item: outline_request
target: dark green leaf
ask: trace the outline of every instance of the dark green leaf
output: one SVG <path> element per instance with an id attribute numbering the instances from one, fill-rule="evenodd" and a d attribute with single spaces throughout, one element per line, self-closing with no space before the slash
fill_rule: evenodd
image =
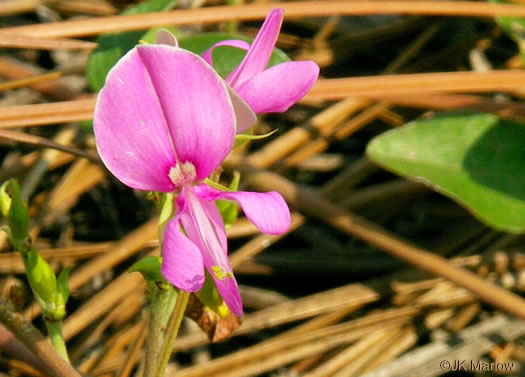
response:
<path id="1" fill-rule="evenodd" d="M 218 209 L 224 222 L 226 228 L 229 228 L 237 220 L 238 214 L 238 206 L 236 202 L 224 200 L 217 200 L 216 203 Z M 233 179 L 228 188 L 233 191 L 237 191 L 239 186 L 240 180 L 240 173 L 235 170 Z"/>
<path id="2" fill-rule="evenodd" d="M 516 17 L 508 16 L 496 16 L 495 19 L 496 23 L 502 28 L 504 32 L 508 34 L 511 38 L 515 40 L 521 53 L 522 59 L 525 59 L 525 18 Z M 513 4 L 509 1 L 499 0 L 488 0 L 493 3 L 506 4 Z"/>
<path id="3" fill-rule="evenodd" d="M 136 45 L 145 33 L 142 31 L 133 31 L 124 33 L 103 35 L 97 39 L 98 47 L 90 56 L 87 64 L 86 71 L 87 78 L 91 89 L 96 92 L 101 89 L 104 84 L 107 75 L 109 71 L 122 56 Z M 175 5 L 176 0 L 150 0 L 141 3 L 124 11 L 123 14 L 129 15 L 134 14 L 154 12 L 170 9 Z"/>
<path id="4" fill-rule="evenodd" d="M 390 170 L 406 177 L 427 183 L 439 191 L 461 203 L 480 219 L 496 229 L 512 232 L 524 232 L 525 225 L 525 125 L 509 120 L 501 119 L 492 114 L 448 113 L 429 119 L 415 121 L 394 130 L 385 133 L 372 140 L 367 149 L 367 153 L 370 158 Z"/>

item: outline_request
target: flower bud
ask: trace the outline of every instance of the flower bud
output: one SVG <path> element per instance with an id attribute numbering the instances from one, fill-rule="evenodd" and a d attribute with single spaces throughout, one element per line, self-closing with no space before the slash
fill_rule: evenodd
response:
<path id="1" fill-rule="evenodd" d="M 0 213 L 1 213 L 3 217 L 7 218 L 11 204 L 12 200 L 8 193 L 7 194 L 7 189 L 8 185 L 12 182 L 9 180 L 5 182 L 0 186 Z"/>
<path id="2" fill-rule="evenodd" d="M 54 303 L 54 296 L 57 290 L 57 283 L 54 271 L 48 263 L 33 249 L 26 253 L 22 254 L 27 273 L 28 279 L 32 289 L 37 298 L 41 303 L 49 304 Z"/>
<path id="3" fill-rule="evenodd" d="M 12 193 L 10 206 L 8 211 L 7 218 L 10 230 L 9 233 L 13 244 L 18 248 L 19 245 L 27 239 L 29 230 L 29 214 L 26 206 L 21 199 L 19 186 L 16 180 L 10 180 Z"/>

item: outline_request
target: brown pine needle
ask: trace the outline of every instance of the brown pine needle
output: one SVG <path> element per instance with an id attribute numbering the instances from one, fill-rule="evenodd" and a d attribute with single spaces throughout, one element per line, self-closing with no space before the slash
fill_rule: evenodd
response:
<path id="1" fill-rule="evenodd" d="M 90 50 L 96 48 L 97 44 L 93 42 L 77 40 L 67 39 L 40 38 L 33 36 L 22 36 L 0 30 L 0 47 L 11 48 L 21 48 L 45 50 L 53 50 L 57 49 L 64 50 Z"/>
<path id="2" fill-rule="evenodd" d="M 461 92 L 466 93 L 479 92 L 508 91 L 519 88 L 525 85 L 525 71 L 493 71 L 485 73 L 467 72 L 453 72 L 395 75 L 348 78 L 319 80 L 305 98 L 310 99 L 339 99 L 353 96 L 360 97 L 390 98 L 403 95 L 408 96 L 452 92 Z M 43 104 L 15 106 L 3 108 L 0 114 L 0 128 L 20 127 L 52 124 L 92 119 L 95 102 L 95 98 Z"/>
<path id="3" fill-rule="evenodd" d="M 42 4 L 45 0 L 3 0 L 0 9 L 0 16 L 5 16 L 19 14 L 27 12 L 32 11 L 38 6 Z"/>
<path id="4" fill-rule="evenodd" d="M 15 80 L 0 84 L 0 92 L 22 87 L 28 86 L 45 81 L 53 80 L 58 78 L 62 76 L 62 72 L 53 72 L 50 73 L 39 75 L 17 80 Z"/>
<path id="5" fill-rule="evenodd" d="M 385 96 L 392 96 L 412 94 L 422 95 L 427 93 L 446 92 L 481 92 L 502 91 L 516 89 L 525 86 L 525 71 L 492 71 L 487 73 L 469 72 L 449 72 L 395 75 L 318 80 L 305 98 L 310 99 L 339 99 L 351 96 L 371 96 L 378 98 Z"/>
<path id="6" fill-rule="evenodd" d="M 2 108 L 0 115 L 0 128 L 18 127 L 53 124 L 92 119 L 95 102 L 95 98 L 86 99 L 60 102 L 41 104 L 15 106 Z"/>
<path id="7" fill-rule="evenodd" d="M 245 21 L 263 19 L 269 10 L 277 6 L 273 3 L 255 3 L 245 5 L 187 9 L 136 15 L 104 17 L 8 28 L 3 29 L 17 35 L 25 35 L 39 37 L 77 37 L 105 33 L 147 29 L 153 27 L 170 25 L 177 26 L 198 23 L 217 23 L 232 20 Z M 525 17 L 525 7 L 517 5 L 483 3 L 464 1 L 381 1 L 380 5 L 375 1 L 300 1 L 302 2 L 279 3 L 279 7 L 284 8 L 287 19 L 307 17 L 382 15 L 390 14 L 407 15 L 455 16 L 462 17 L 492 17 L 498 15 Z"/>
<path id="8" fill-rule="evenodd" d="M 5 140 L 14 141 L 37 146 L 42 147 L 55 149 L 81 157 L 83 157 L 96 162 L 100 162 L 98 156 L 93 153 L 86 152 L 74 147 L 69 146 L 57 143 L 51 140 L 42 137 L 21 132 L 14 131 L 8 130 L 0 130 L 0 140 Z"/>

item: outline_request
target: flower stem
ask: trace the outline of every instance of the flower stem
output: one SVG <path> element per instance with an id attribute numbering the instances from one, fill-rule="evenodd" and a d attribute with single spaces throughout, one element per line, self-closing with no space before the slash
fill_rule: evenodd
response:
<path id="1" fill-rule="evenodd" d="M 173 314 L 169 321 L 163 345 L 160 351 L 161 361 L 156 370 L 155 377 L 163 377 L 167 365 L 172 353 L 173 348 L 184 314 L 190 294 L 191 293 L 181 290 L 178 293 Z"/>
<path id="2" fill-rule="evenodd" d="M 69 359 L 62 331 L 62 320 L 45 320 L 46 325 L 48 332 L 49 337 L 53 346 L 59 355 L 60 355 L 69 363 Z"/>
<path id="3" fill-rule="evenodd" d="M 173 306 L 173 297 L 176 293 L 172 286 L 166 287 L 160 287 L 155 285 L 152 295 L 150 306 L 150 315 L 148 329 L 148 337 L 146 343 L 146 352 L 143 377 L 153 377 L 158 367 L 159 359 L 159 351 L 164 339 L 163 329 L 165 328 L 167 320 L 172 312 Z"/>

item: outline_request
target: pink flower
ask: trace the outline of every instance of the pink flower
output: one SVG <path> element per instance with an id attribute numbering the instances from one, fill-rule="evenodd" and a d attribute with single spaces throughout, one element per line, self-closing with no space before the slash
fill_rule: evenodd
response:
<path id="1" fill-rule="evenodd" d="M 244 94 L 243 83 L 249 83 L 256 94 L 261 92 L 253 85 L 272 76 L 258 77 L 271 69 L 253 76 L 248 63 L 260 66 L 261 62 L 250 55 L 266 56 L 270 44 L 273 48 L 274 41 L 264 44 L 264 53 L 249 53 L 235 74 L 238 79 L 230 80 L 235 91 L 199 56 L 178 47 L 173 36 L 160 33 L 158 42 L 164 45 L 139 45 L 126 54 L 108 74 L 105 85 L 98 97 L 94 119 L 94 129 L 99 155 L 110 172 L 126 185 L 141 190 L 177 193 L 175 216 L 168 224 L 164 235 L 162 273 L 167 280 L 180 289 L 191 292 L 199 291 L 205 281 L 205 267 L 214 279 L 218 290 L 230 310 L 237 315 L 242 315 L 242 304 L 237 285 L 227 254 L 227 242 L 224 224 L 214 201 L 220 199 L 237 201 L 246 215 L 261 232 L 276 235 L 286 232 L 290 223 L 290 212 L 284 200 L 277 192 L 260 193 L 250 192 L 224 192 L 202 183 L 222 162 L 233 147 L 235 133 L 252 125 L 255 121 L 255 114 L 245 101 L 255 97 L 247 94 L 244 101 L 236 92 Z M 285 94 L 287 82 L 273 82 Z M 250 52 L 262 43 L 255 40 Z"/>
<path id="2" fill-rule="evenodd" d="M 221 46 L 229 46 L 247 50 L 247 54 L 239 65 L 225 80 L 235 91 L 251 108 L 255 113 L 282 112 L 287 110 L 307 93 L 316 81 L 319 73 L 319 68 L 317 64 L 311 61 L 285 62 L 266 69 L 277 40 L 283 18 L 283 9 L 273 9 L 268 14 L 254 41 L 250 46 L 246 41 L 234 40 L 220 41 L 201 55 L 209 64 L 213 66 L 212 53 L 215 48 Z M 243 132 L 246 128 L 238 127 L 238 132 Z"/>

